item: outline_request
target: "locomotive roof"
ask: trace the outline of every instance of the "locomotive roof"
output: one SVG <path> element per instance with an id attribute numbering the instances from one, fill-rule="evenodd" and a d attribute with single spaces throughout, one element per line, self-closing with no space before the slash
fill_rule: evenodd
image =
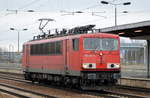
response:
<path id="1" fill-rule="evenodd" d="M 70 39 L 82 37 L 94 37 L 92 36 L 96 37 L 100 37 L 98 36 L 102 37 L 106 37 L 115 38 L 119 38 L 119 36 L 114 34 L 102 33 L 90 33 L 86 34 L 80 34 L 72 35 L 57 37 L 44 39 L 34 40 L 29 41 L 23 44 L 31 44 L 44 43 L 51 41 L 55 41 L 67 39 Z"/>

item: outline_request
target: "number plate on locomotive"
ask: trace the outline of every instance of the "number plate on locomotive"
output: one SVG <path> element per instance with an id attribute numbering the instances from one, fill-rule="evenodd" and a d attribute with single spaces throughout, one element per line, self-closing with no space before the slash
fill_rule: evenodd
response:
<path id="1" fill-rule="evenodd" d="M 96 79 L 96 74 L 95 73 L 92 73 L 88 74 L 88 79 Z"/>

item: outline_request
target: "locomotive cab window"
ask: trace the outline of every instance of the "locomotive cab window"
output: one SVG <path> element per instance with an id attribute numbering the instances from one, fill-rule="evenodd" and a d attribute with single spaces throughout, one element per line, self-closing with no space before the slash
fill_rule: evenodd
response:
<path id="1" fill-rule="evenodd" d="M 83 40 L 84 45 L 84 49 L 87 50 L 95 50 L 99 51 L 103 50 L 106 51 L 104 50 L 108 51 L 111 51 L 119 49 L 118 48 L 118 40 L 117 39 L 109 38 L 84 38 L 84 42 Z"/>
<path id="2" fill-rule="evenodd" d="M 72 46 L 73 44 L 73 49 L 74 51 L 78 51 L 79 49 L 79 39 L 72 39 L 72 44 L 73 42 Z"/>

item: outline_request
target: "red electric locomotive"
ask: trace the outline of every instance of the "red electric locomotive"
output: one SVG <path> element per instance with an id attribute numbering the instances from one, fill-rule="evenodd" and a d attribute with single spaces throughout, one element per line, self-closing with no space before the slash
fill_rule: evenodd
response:
<path id="1" fill-rule="evenodd" d="M 118 78 L 120 78 L 120 49 L 119 36 L 111 34 L 101 33 L 87 33 L 89 26 L 84 26 L 86 27 L 82 27 L 69 30 L 67 35 L 65 30 L 60 34 L 47 36 L 47 38 L 44 34 L 41 39 L 39 35 L 36 39 L 26 42 L 23 46 L 23 51 L 22 64 L 24 68 L 24 75 L 26 80 L 37 81 L 41 82 L 43 81 L 54 82 L 59 83 L 64 85 L 85 86 L 93 86 L 114 84 L 116 83 Z"/>

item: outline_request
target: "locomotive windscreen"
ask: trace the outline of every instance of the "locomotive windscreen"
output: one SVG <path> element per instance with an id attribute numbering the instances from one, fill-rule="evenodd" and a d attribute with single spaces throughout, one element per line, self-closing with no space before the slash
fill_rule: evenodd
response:
<path id="1" fill-rule="evenodd" d="M 87 50 L 104 50 L 108 51 L 117 50 L 118 48 L 118 40 L 117 39 L 109 38 L 84 38 L 84 43 L 83 41 L 84 45 L 84 49 Z"/>

